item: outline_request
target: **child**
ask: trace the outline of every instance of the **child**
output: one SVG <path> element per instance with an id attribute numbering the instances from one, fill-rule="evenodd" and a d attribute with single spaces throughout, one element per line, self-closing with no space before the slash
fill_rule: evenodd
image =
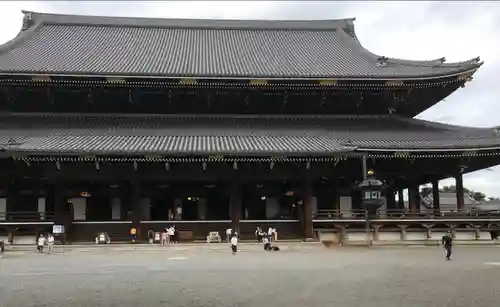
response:
<path id="1" fill-rule="evenodd" d="M 237 251 L 238 241 L 237 234 L 235 233 L 231 239 L 230 242 L 233 256 L 234 255 L 235 255 Z"/>

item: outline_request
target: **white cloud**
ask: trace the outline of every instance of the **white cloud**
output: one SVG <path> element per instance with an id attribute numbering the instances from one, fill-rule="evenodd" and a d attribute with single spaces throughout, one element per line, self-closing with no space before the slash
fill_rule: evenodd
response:
<path id="1" fill-rule="evenodd" d="M 357 17 L 356 28 L 361 41 L 366 48 L 381 55 L 412 59 L 433 59 L 445 56 L 448 61 L 458 61 L 480 56 L 486 62 L 476 75 L 474 81 L 419 116 L 420 118 L 454 124 L 474 126 L 489 126 L 500 125 L 500 102 L 500 88 L 497 84 L 497 73 L 500 68 L 500 2 L 426 2 L 422 1 L 406 2 L 357 2 L 295 1 L 291 2 L 281 1 L 198 1 L 175 2 L 119 1 L 50 1 L 16 2 L 2 1 L 0 5 L 0 43 L 14 37 L 20 29 L 21 19 L 20 9 L 55 13 L 155 17 L 255 19 L 315 19 Z M 495 167 L 490 171 L 480 171 L 465 176 L 465 185 L 471 188 L 483 191 L 489 195 L 500 196 L 500 167 Z"/>

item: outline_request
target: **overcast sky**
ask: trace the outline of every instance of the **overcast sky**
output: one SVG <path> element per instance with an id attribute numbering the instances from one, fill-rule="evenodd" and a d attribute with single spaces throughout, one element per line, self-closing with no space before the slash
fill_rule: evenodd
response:
<path id="1" fill-rule="evenodd" d="M 483 127 L 500 125 L 500 11 L 500 2 L 472 1 L 468 2 L 434 1 L 395 2 L 391 1 L 375 2 L 283 1 L 183 1 L 168 2 L 128 1 L 14 1 L 0 1 L 0 43 L 10 40 L 20 31 L 22 17 L 21 10 L 27 10 L 52 13 L 150 17 L 248 19 L 326 19 L 356 17 L 356 31 L 362 44 L 372 52 L 385 56 L 421 60 L 439 58 L 445 56 L 448 61 L 460 61 L 480 56 L 485 63 L 475 76 L 473 81 L 434 107 L 419 115 L 418 118 L 453 124 Z M 465 175 L 464 183 L 467 187 L 482 191 L 488 195 L 500 197 L 500 166 Z M 453 184 L 455 180 L 443 180 L 441 184 Z"/>

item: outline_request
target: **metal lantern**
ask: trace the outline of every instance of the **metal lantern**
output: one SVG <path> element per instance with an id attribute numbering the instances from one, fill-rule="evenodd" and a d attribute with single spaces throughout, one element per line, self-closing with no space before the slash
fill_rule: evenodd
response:
<path id="1" fill-rule="evenodd" d="M 384 183 L 374 177 L 374 172 L 371 170 L 367 172 L 367 178 L 360 183 L 357 187 L 361 190 L 362 200 L 362 207 L 366 210 L 368 214 L 372 215 L 376 214 L 377 211 L 383 204 L 382 192 L 384 187 Z"/>

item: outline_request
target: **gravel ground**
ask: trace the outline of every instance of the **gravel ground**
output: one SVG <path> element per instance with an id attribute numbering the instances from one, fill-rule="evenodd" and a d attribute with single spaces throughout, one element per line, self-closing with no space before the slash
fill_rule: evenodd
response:
<path id="1" fill-rule="evenodd" d="M 260 251 L 241 252 L 235 256 L 228 252 L 191 252 L 187 251 L 129 252 L 90 253 L 42 254 L 7 254 L 0 261 L 0 307 L 21 306 L 90 306 L 117 306 L 124 307 L 151 306 L 220 307 L 229 306 L 290 307 L 325 306 L 358 307 L 448 306 L 487 307 L 497 306 L 500 299 L 500 249 L 495 247 L 455 247 L 453 261 L 445 261 L 443 248 L 338 248 L 307 251 L 286 251 L 271 253 Z"/>

